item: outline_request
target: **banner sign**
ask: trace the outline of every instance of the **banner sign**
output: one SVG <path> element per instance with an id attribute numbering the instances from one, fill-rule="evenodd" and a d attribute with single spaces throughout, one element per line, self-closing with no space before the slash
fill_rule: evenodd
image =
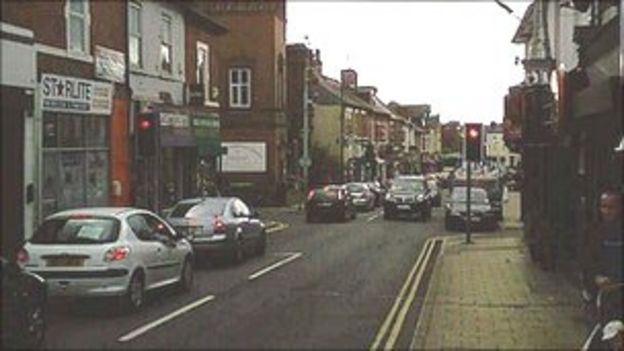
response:
<path id="1" fill-rule="evenodd" d="M 96 45 L 95 50 L 95 77 L 115 82 L 124 83 L 125 81 L 125 71 L 126 69 L 124 53 Z"/>
<path id="2" fill-rule="evenodd" d="M 42 109 L 46 111 L 54 111 L 72 113 L 101 114 L 110 115 L 112 110 L 112 104 L 113 88 L 112 84 L 82 79 L 51 74 L 43 74 L 40 85 Z"/>
<path id="3" fill-rule="evenodd" d="M 227 154 L 224 155 L 222 161 L 222 171 L 228 173 L 263 173 L 267 172 L 267 147 L 266 142 L 223 142 L 222 145 L 227 148 Z"/>

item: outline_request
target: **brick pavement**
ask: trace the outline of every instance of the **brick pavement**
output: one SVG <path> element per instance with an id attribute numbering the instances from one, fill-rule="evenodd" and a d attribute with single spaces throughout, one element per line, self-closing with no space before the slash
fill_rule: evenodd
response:
<path id="1" fill-rule="evenodd" d="M 411 349 L 455 349 L 459 348 L 480 349 L 579 349 L 589 331 L 580 314 L 580 299 L 578 291 L 559 275 L 542 271 L 531 262 L 518 230 L 507 230 L 493 234 L 474 235 L 474 244 L 464 244 L 464 237 L 449 237 L 435 268 L 420 320 L 413 337 Z"/>

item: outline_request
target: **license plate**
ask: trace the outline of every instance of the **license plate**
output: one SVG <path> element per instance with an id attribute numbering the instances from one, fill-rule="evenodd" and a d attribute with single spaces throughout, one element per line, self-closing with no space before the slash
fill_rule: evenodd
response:
<path id="1" fill-rule="evenodd" d="M 48 267 L 76 267 L 83 266 L 84 264 L 84 260 L 83 258 L 75 257 L 60 257 L 56 258 L 49 258 L 46 262 Z"/>
<path id="2" fill-rule="evenodd" d="M 321 207 L 331 207 L 332 205 L 332 203 L 319 203 L 318 206 Z"/>
<path id="3" fill-rule="evenodd" d="M 400 210 L 409 210 L 411 209 L 410 205 L 399 205 L 396 207 Z"/>

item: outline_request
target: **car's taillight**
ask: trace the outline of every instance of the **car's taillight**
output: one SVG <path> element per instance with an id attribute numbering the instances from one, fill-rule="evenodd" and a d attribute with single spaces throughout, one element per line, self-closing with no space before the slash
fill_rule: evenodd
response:
<path id="1" fill-rule="evenodd" d="M 129 247 L 114 247 L 110 249 L 105 253 L 104 260 L 106 262 L 110 262 L 121 261 L 127 258 L 130 252 L 130 251 Z"/>
<path id="2" fill-rule="evenodd" d="M 22 265 L 22 266 L 28 263 L 29 259 L 29 255 L 27 251 L 23 248 L 19 250 L 16 255 L 16 260 L 17 264 Z"/>
<path id="3" fill-rule="evenodd" d="M 226 226 L 222 219 L 218 217 L 213 221 L 213 233 L 217 234 L 221 234 L 226 233 Z"/>
<path id="4" fill-rule="evenodd" d="M 311 200 L 314 195 L 315 191 L 314 193 L 314 190 L 310 190 L 307 195 L 307 199 L 310 200 Z"/>

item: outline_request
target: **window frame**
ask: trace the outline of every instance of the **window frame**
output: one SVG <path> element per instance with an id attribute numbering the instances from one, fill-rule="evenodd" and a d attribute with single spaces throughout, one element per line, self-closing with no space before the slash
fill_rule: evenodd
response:
<path id="1" fill-rule="evenodd" d="M 210 73 L 211 69 L 211 54 L 210 45 L 206 43 L 201 41 L 197 41 L 196 44 L 196 80 L 197 84 L 204 84 L 204 103 L 208 103 L 212 100 L 211 87 L 211 77 Z M 200 71 L 199 64 L 199 55 L 202 50 L 204 50 L 206 54 L 205 60 L 204 71 L 204 80 L 202 83 L 199 78 Z"/>
<path id="2" fill-rule="evenodd" d="M 160 22 L 160 31 L 159 36 L 160 40 L 159 51 L 159 70 L 164 73 L 171 75 L 173 75 L 174 58 L 173 57 L 173 17 L 169 14 L 165 13 L 161 13 Z M 163 49 L 164 47 L 168 48 L 170 61 L 169 65 L 169 69 L 163 68 Z M 168 30 L 168 41 L 165 40 L 164 31 L 164 27 L 165 23 L 169 23 Z"/>
<path id="3" fill-rule="evenodd" d="M 228 100 L 230 108 L 245 109 L 251 108 L 252 104 L 252 69 L 249 67 L 231 67 L 228 71 Z M 247 86 L 247 103 L 241 103 L 242 93 L 242 88 Z M 239 75 L 239 82 L 234 83 L 232 77 L 232 73 L 236 71 Z M 248 78 L 247 82 L 242 83 L 242 72 L 247 72 L 247 76 Z M 237 99 L 236 104 L 233 99 L 235 95 Z M 234 89 L 238 89 L 236 93 L 234 93 Z"/>
<path id="4" fill-rule="evenodd" d="M 143 19 L 143 9 L 141 4 L 134 0 L 128 2 L 128 43 L 128 54 L 130 66 L 140 68 L 142 68 L 144 64 L 143 59 L 143 33 L 142 29 Z M 136 63 L 132 62 L 130 50 L 131 48 L 131 40 L 134 36 L 138 41 L 138 50 L 137 54 L 138 58 L 138 62 Z M 132 20 L 131 9 L 136 9 L 138 13 L 137 20 L 137 33 L 133 33 L 132 30 L 131 20 Z"/>
<path id="5" fill-rule="evenodd" d="M 65 5 L 65 20 L 66 42 L 66 50 L 70 53 L 82 55 L 90 55 L 90 37 L 91 33 L 90 29 L 91 25 L 90 6 L 89 0 L 80 0 L 84 5 L 84 13 L 80 14 L 72 11 L 71 8 L 71 2 L 74 0 L 66 0 Z M 83 33 L 84 37 L 83 40 L 84 50 L 77 49 L 72 47 L 71 34 L 71 22 L 72 16 L 80 16 L 83 21 Z"/>

